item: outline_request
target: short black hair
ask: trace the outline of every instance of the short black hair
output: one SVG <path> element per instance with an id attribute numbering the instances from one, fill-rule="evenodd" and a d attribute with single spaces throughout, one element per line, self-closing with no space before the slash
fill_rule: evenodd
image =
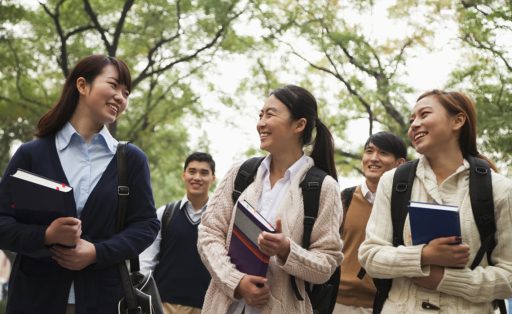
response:
<path id="1" fill-rule="evenodd" d="M 371 143 L 381 150 L 388 152 L 394 155 L 396 159 L 403 158 L 407 160 L 407 148 L 405 142 L 401 138 L 394 134 L 386 131 L 382 131 L 371 135 L 366 142 L 364 146 L 365 150 Z"/>
<path id="2" fill-rule="evenodd" d="M 184 169 L 185 171 L 189 163 L 193 161 L 206 162 L 208 163 L 211 169 L 213 175 L 215 175 L 215 162 L 212 157 L 209 153 L 201 152 L 192 152 L 186 159 L 184 165 Z"/>

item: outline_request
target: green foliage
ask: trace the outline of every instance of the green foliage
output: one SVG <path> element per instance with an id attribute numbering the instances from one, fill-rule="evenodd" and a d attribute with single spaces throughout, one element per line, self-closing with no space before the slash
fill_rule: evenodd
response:
<path id="1" fill-rule="evenodd" d="M 505 39 L 512 37 L 512 7 L 508 1 L 462 1 L 462 4 L 457 6 L 457 14 L 460 36 L 467 53 L 467 58 L 452 74 L 449 83 L 449 87 L 467 91 L 476 102 L 478 114 L 480 151 L 497 161 L 502 169 L 512 169 L 512 128 L 510 123 L 512 116 L 512 58 L 510 41 Z"/>
<path id="2" fill-rule="evenodd" d="M 1 4 L 0 17 L 0 77 L 2 84 L 0 95 L 0 168 L 4 169 L 9 157 L 8 152 L 14 140 L 26 141 L 32 139 L 38 119 L 47 111 L 58 98 L 64 78 L 75 63 L 84 56 L 95 53 L 100 53 L 117 57 L 126 61 L 131 68 L 134 85 L 128 109 L 120 119 L 117 127 L 111 129 L 117 138 L 131 141 L 145 151 L 149 159 L 156 203 L 161 204 L 172 198 L 181 197 L 183 190 L 180 176 L 182 163 L 191 148 L 187 146 L 189 131 L 183 123 L 184 119 L 202 120 L 204 116 L 197 82 L 204 80 L 204 74 L 215 56 L 220 50 L 235 51 L 245 49 L 238 42 L 236 32 L 231 30 L 231 24 L 246 8 L 238 1 L 211 0 L 170 2 L 163 0 L 156 0 L 144 2 L 125 0 L 102 1 L 98 0 L 53 0 L 30 6 L 23 6 L 9 1 Z"/>

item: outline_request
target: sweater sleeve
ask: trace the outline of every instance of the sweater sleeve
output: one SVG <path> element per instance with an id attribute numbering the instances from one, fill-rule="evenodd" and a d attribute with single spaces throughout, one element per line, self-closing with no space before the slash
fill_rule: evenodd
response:
<path id="1" fill-rule="evenodd" d="M 492 252 L 491 257 L 494 266 L 488 266 L 485 255 L 481 263 L 473 271 L 468 267 L 461 269 L 457 269 L 445 268 L 445 273 L 443 279 L 440 283 L 437 290 L 449 294 L 459 296 L 472 302 L 489 302 L 495 299 L 506 299 L 512 297 L 512 250 L 510 246 L 512 242 L 512 232 L 510 227 L 512 224 L 512 181 L 500 175 L 493 173 L 493 190 L 495 209 L 495 218 L 497 230 L 495 235 L 497 244 Z M 472 255 L 479 249 L 477 248 L 471 248 L 475 250 Z"/>
<path id="2" fill-rule="evenodd" d="M 392 182 L 394 171 L 388 171 L 380 178 L 376 196 L 366 230 L 366 237 L 359 249 L 358 257 L 362 266 L 372 278 L 420 277 L 427 276 L 430 271 L 428 266 L 421 267 L 421 252 L 424 245 L 406 246 L 402 246 L 394 247 L 392 242 L 393 232 L 391 213 L 390 195 L 392 190 Z"/>
<path id="3" fill-rule="evenodd" d="M 276 256 L 276 261 L 281 268 L 289 274 L 306 281 L 316 284 L 324 283 L 328 280 L 338 265 L 340 265 L 343 258 L 342 249 L 342 242 L 339 232 L 341 217 L 343 213 L 340 196 L 339 186 L 333 178 L 328 176 L 322 185 L 318 215 L 312 230 L 309 249 L 305 249 L 299 244 L 290 239 L 290 252 L 286 261 L 281 261 Z"/>
<path id="4" fill-rule="evenodd" d="M 29 255 L 45 249 L 44 241 L 46 225 L 24 224 L 16 221 L 14 211 L 10 207 L 8 203 L 10 199 L 8 189 L 8 182 L 11 174 L 15 173 L 18 168 L 27 170 L 31 170 L 31 161 L 27 149 L 29 149 L 27 144 L 23 144 L 18 149 L 10 161 L 6 169 L 0 182 L 0 247 L 11 251 Z"/>
<path id="5" fill-rule="evenodd" d="M 201 222 L 198 228 L 198 251 L 205 266 L 208 270 L 213 280 L 220 284 L 224 294 L 234 299 L 234 292 L 244 274 L 237 270 L 234 264 L 231 263 L 226 246 L 227 237 L 234 205 L 231 196 L 234 184 L 234 179 L 238 170 L 239 166 L 234 166 L 226 175 L 217 188 L 202 216 Z"/>

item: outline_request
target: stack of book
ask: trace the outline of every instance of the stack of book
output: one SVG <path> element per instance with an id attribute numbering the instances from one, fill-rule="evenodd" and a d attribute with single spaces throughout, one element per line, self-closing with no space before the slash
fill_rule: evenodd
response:
<path id="1" fill-rule="evenodd" d="M 275 228 L 257 211 L 246 201 L 238 201 L 236 206 L 235 221 L 232 233 L 230 244 L 228 251 L 231 261 L 236 267 L 240 271 L 247 274 L 265 277 L 267 272 L 269 261 L 269 257 L 259 250 L 257 238 L 262 231 L 271 232 L 275 232 Z"/>

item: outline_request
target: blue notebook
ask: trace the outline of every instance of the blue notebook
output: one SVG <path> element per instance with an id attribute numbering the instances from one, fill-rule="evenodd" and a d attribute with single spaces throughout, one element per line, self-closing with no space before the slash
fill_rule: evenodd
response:
<path id="1" fill-rule="evenodd" d="M 455 206 L 434 204 L 430 203 L 414 202 L 410 202 L 408 208 L 411 232 L 413 245 L 422 244 L 427 243 L 436 238 L 454 236 L 461 236 L 459 213 L 459 208 Z"/>

